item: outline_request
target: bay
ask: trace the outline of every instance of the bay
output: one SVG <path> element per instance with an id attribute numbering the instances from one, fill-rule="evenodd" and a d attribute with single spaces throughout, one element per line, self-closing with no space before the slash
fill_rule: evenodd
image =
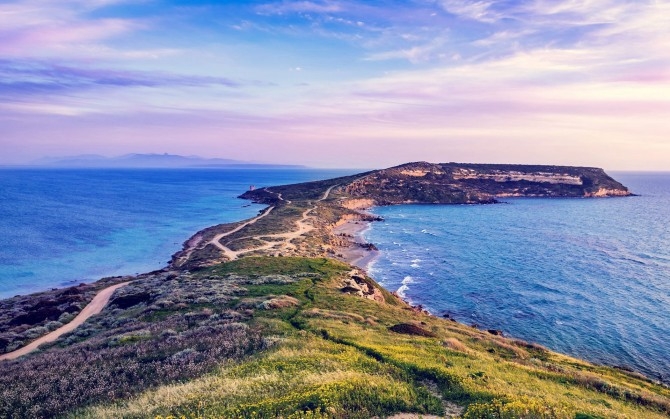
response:
<path id="1" fill-rule="evenodd" d="M 373 277 L 388 289 L 396 291 L 414 304 L 421 304 L 433 314 L 450 316 L 465 324 L 475 324 L 484 329 L 500 329 L 507 335 L 542 344 L 552 349 L 599 363 L 630 368 L 657 380 L 670 381 L 670 213 L 670 173 L 616 173 L 615 177 L 641 196 L 606 199 L 505 199 L 501 205 L 457 206 L 414 205 L 375 208 L 373 212 L 385 218 L 385 222 L 373 224 L 364 237 L 381 250 L 381 256 L 368 267 Z"/>

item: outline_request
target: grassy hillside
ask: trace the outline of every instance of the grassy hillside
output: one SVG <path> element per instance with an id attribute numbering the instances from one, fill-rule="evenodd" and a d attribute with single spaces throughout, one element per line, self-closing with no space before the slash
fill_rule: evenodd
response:
<path id="1" fill-rule="evenodd" d="M 538 346 L 497 336 L 415 311 L 380 288 L 378 301 L 343 292 L 344 283 L 351 278 L 351 266 L 329 259 L 285 258 L 244 258 L 194 273 L 190 281 L 205 280 L 222 287 L 227 283 L 242 284 L 224 304 L 198 304 L 164 309 L 150 317 L 157 321 L 207 306 L 211 316 L 227 312 L 241 313 L 238 320 L 261 335 L 264 343 L 250 356 L 222 362 L 201 377 L 164 385 L 156 385 L 131 397 L 123 397 L 111 404 L 104 402 L 76 412 L 72 417 L 94 418 L 141 417 L 233 418 L 264 417 L 386 417 L 402 411 L 437 415 L 460 414 L 467 418 L 660 418 L 670 414 L 670 391 L 640 377 L 610 368 L 596 366 L 546 350 Z M 366 285 L 376 286 L 371 278 L 359 278 Z"/>
<path id="2" fill-rule="evenodd" d="M 93 296 L 93 291 L 116 282 L 134 280 L 116 292 L 103 312 L 34 354 L 0 364 L 0 418 L 277 418 L 370 418 L 407 414 L 473 418 L 661 418 L 670 416 L 670 390 L 633 373 L 593 365 L 534 345 L 433 317 L 402 302 L 353 266 L 327 257 L 347 259 L 339 252 L 361 246 L 333 229 L 342 222 L 370 220 L 370 216 L 353 209 L 356 199 L 380 203 L 418 199 L 422 202 L 490 202 L 493 193 L 561 193 L 579 183 L 578 196 L 583 196 L 589 170 L 602 178 L 588 186 L 628 194 L 624 186 L 610 185 L 600 169 L 516 166 L 437 165 L 415 163 L 349 177 L 262 189 L 242 195 L 271 206 L 255 219 L 210 227 L 192 236 L 166 269 L 128 278 L 106 278 L 95 285 L 10 299 L 0 305 L 0 316 L 11 328 L 0 329 L 0 348 L 6 351 L 37 337 L 71 318 Z"/>

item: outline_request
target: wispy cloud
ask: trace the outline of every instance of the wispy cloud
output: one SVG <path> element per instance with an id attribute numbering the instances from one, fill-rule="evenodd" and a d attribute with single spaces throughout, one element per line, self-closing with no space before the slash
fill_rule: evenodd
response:
<path id="1" fill-rule="evenodd" d="M 139 19 L 121 18 L 90 18 L 89 13 L 99 8 L 118 3 L 121 1 L 90 1 L 66 0 L 60 1 L 38 0 L 25 0 L 0 4 L 0 56 L 25 57 L 58 56 L 65 59 L 71 56 L 94 56 L 93 51 L 100 49 L 106 49 L 109 55 L 109 47 L 105 47 L 99 43 L 149 28 L 147 22 Z"/>
<path id="2" fill-rule="evenodd" d="M 584 25 L 610 23 L 618 21 L 630 10 L 636 7 L 643 6 L 646 1 L 636 2 L 632 2 L 624 0 L 535 0 L 535 1 L 520 5 L 515 12 L 519 13 L 539 17 L 543 16 L 566 25 Z"/>
<path id="3" fill-rule="evenodd" d="M 447 39 L 441 36 L 437 36 L 423 44 L 409 46 L 401 49 L 389 51 L 377 52 L 371 54 L 365 59 L 372 61 L 381 61 L 395 59 L 403 59 L 415 64 L 425 62 L 432 61 L 436 59 L 443 59 L 447 58 L 444 46 L 446 45 Z"/>
<path id="4" fill-rule="evenodd" d="M 45 24 L 38 27 L 25 27 L 13 30 L 0 32 L 0 54 L 7 56 L 54 55 L 53 53 L 60 52 L 67 56 L 70 51 L 94 44 L 97 41 L 108 39 L 118 35 L 127 33 L 140 27 L 137 23 L 118 19 L 106 19 L 93 22 L 78 22 Z"/>
<path id="5" fill-rule="evenodd" d="M 491 8 L 495 3 L 494 1 L 470 0 L 439 0 L 438 3 L 443 9 L 450 13 L 460 17 L 483 22 L 494 22 L 500 19 L 502 15 Z"/>
<path id="6" fill-rule="evenodd" d="M 73 67 L 46 62 L 34 61 L 18 61 L 0 60 L 0 92 L 31 93 L 59 92 L 63 91 L 88 88 L 96 86 L 135 87 L 188 86 L 198 86 L 217 85 L 229 87 L 239 87 L 241 83 L 223 77 L 183 75 L 160 72 L 147 72 L 91 68 Z"/>
<path id="7" fill-rule="evenodd" d="M 344 10 L 342 3 L 337 1 L 321 1 L 317 2 L 311 1 L 285 1 L 287 0 L 277 3 L 269 3 L 258 6 L 256 9 L 259 13 L 266 14 L 302 13 L 327 13 L 340 12 Z"/>
<path id="8" fill-rule="evenodd" d="M 189 101 L 188 95 L 202 95 L 203 90 L 221 96 L 227 91 L 229 96 L 239 95 L 239 88 L 263 84 L 255 81 L 237 81 L 226 77 L 204 76 L 172 73 L 163 71 L 138 71 L 120 70 L 91 67 L 75 67 L 45 61 L 11 60 L 0 60 L 0 106 L 7 111 L 23 113 L 50 114 L 74 116 L 90 113 L 120 114 L 130 112 L 144 111 L 163 112 L 187 111 L 213 105 L 210 100 L 208 105 L 196 105 Z M 100 97 L 106 98 L 101 102 Z"/>
<path id="9" fill-rule="evenodd" d="M 187 143 L 224 151 L 247 146 L 271 160 L 278 151 L 304 156 L 313 143 L 346 161 L 351 149 L 362 150 L 361 164 L 383 155 L 415 159 L 435 158 L 443 152 L 447 159 L 470 158 L 468 153 L 480 153 L 478 159 L 517 161 L 532 154 L 534 161 L 573 163 L 623 162 L 622 158 L 644 149 L 634 145 L 641 141 L 653 152 L 645 158 L 659 162 L 670 153 L 668 121 L 670 102 L 670 0 L 392 0 L 381 2 L 354 0 L 325 0 L 245 2 L 214 2 L 186 10 L 152 2 L 109 8 L 118 0 L 19 0 L 0 4 L 0 103 L 3 131 L 47 137 L 67 118 L 68 140 L 94 132 L 96 138 L 123 138 L 129 144 Z M 575 162 L 575 149 L 589 155 Z M 420 155 L 422 149 L 432 150 L 430 156 Z"/>

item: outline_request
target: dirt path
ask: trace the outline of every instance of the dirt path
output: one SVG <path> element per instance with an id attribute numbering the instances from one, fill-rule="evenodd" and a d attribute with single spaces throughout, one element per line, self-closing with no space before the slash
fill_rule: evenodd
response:
<path id="1" fill-rule="evenodd" d="M 324 192 L 324 195 L 317 201 L 323 201 L 329 197 L 329 195 L 333 188 L 340 185 L 334 185 L 330 187 Z"/>
<path id="2" fill-rule="evenodd" d="M 308 221 L 311 217 L 310 212 L 316 209 L 316 204 L 313 207 L 303 212 L 301 219 L 296 221 L 297 230 L 284 233 L 273 234 L 260 236 L 253 236 L 245 237 L 260 241 L 265 241 L 266 243 L 258 247 L 234 251 L 220 243 L 220 239 L 235 232 L 239 231 L 247 225 L 257 220 L 260 216 L 255 219 L 236 228 L 222 235 L 218 235 L 210 242 L 222 251 L 229 260 L 235 260 L 241 255 L 247 253 L 275 248 L 291 249 L 295 249 L 295 245 L 291 243 L 291 241 L 314 229 L 313 225 L 309 224 Z M 338 185 L 333 185 L 326 190 L 322 197 L 315 202 L 323 201 L 328 198 L 333 188 Z M 277 242 L 265 240 L 262 238 L 279 238 L 283 240 Z M 280 201 L 285 201 L 280 193 L 275 193 Z M 291 200 L 286 200 L 286 204 L 291 204 Z M 262 216 L 268 215 L 264 213 Z M 267 191 L 273 193 L 272 191 Z"/>
<path id="3" fill-rule="evenodd" d="M 215 246 L 223 252 L 228 259 L 233 260 L 237 258 L 236 252 L 234 252 L 220 243 L 220 240 L 224 237 L 228 236 L 239 231 L 247 226 L 252 224 L 264 217 L 268 215 L 274 208 L 274 206 L 272 206 L 267 209 L 260 215 L 254 218 L 227 232 L 223 233 L 217 235 L 213 238 L 206 244 L 211 244 Z"/>
<path id="4" fill-rule="evenodd" d="M 69 323 L 32 342 L 24 347 L 8 353 L 0 355 L 0 361 L 15 359 L 34 351 L 41 345 L 45 343 L 54 341 L 62 335 L 72 331 L 85 322 L 88 318 L 101 312 L 103 308 L 107 305 L 114 291 L 130 283 L 131 281 L 117 284 L 101 290 L 85 308 Z"/>

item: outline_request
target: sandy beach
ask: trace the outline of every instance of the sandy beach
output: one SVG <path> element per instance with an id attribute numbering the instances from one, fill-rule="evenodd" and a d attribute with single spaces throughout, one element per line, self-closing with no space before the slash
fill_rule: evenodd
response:
<path id="1" fill-rule="evenodd" d="M 347 220 L 338 226 L 333 228 L 334 235 L 344 235 L 351 242 L 349 246 L 338 249 L 338 253 L 342 255 L 341 259 L 350 264 L 366 270 L 368 266 L 379 254 L 379 250 L 373 250 L 362 247 L 358 244 L 365 244 L 367 243 L 362 234 L 370 227 L 370 221 L 355 220 L 351 220 Z"/>

